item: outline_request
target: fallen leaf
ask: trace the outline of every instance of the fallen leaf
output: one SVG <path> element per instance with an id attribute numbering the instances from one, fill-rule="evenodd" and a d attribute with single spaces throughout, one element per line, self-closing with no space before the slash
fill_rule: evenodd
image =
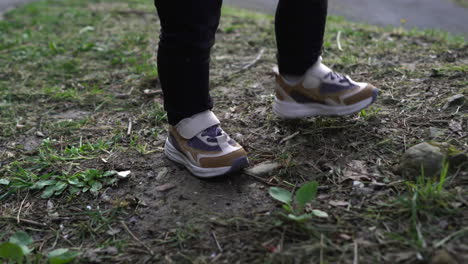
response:
<path id="1" fill-rule="evenodd" d="M 358 160 L 352 160 L 352 161 L 348 163 L 346 168 L 343 173 L 343 178 L 341 182 L 348 180 L 352 180 L 356 181 L 363 180 L 371 180 L 368 174 L 367 168 L 364 161 Z"/>

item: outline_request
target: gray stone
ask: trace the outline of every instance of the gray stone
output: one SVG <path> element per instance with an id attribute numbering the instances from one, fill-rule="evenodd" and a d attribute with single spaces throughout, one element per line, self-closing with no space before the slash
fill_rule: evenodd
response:
<path id="1" fill-rule="evenodd" d="M 448 109 L 450 107 L 462 105 L 465 101 L 465 96 L 462 94 L 457 94 L 448 98 L 446 103 L 445 104 L 442 108 L 444 110 Z"/>
<path id="2" fill-rule="evenodd" d="M 415 178 L 421 174 L 423 168 L 425 176 L 431 177 L 439 173 L 443 166 L 443 161 L 445 156 L 440 148 L 425 142 L 413 146 L 405 152 L 401 158 L 400 165 L 400 169 L 403 175 L 407 177 Z"/>

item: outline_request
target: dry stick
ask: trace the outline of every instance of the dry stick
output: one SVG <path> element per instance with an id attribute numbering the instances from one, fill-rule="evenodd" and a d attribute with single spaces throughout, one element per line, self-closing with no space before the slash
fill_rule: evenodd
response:
<path id="1" fill-rule="evenodd" d="M 222 77 L 222 81 L 227 81 L 231 79 L 234 75 L 238 74 L 247 70 L 256 64 L 262 57 L 265 51 L 265 49 L 261 49 L 255 59 L 240 69 Z"/>
<path id="2" fill-rule="evenodd" d="M 354 255 L 353 264 L 357 264 L 359 263 L 358 259 L 359 261 L 358 252 L 358 244 L 356 240 L 354 242 Z"/>
<path id="3" fill-rule="evenodd" d="M 27 197 L 28 197 L 29 191 L 28 191 L 25 197 L 22 201 L 20 205 L 20 207 L 18 211 L 17 218 L 17 222 L 19 225 L 20 221 L 20 216 L 23 205 Z"/>
<path id="4" fill-rule="evenodd" d="M 220 252 L 221 254 L 223 251 L 223 250 L 220 245 L 218 241 L 217 237 L 214 231 L 211 231 L 211 233 L 215 241 L 216 245 L 218 248 L 218 249 Z"/>
<path id="5" fill-rule="evenodd" d="M 280 145 L 281 144 L 293 138 L 299 134 L 300 132 L 298 131 L 284 138 L 280 141 Z"/>
<path id="6" fill-rule="evenodd" d="M 129 136 L 131 134 L 132 130 L 132 120 L 130 117 L 127 131 L 127 135 Z"/>
<path id="7" fill-rule="evenodd" d="M 23 222 L 32 225 L 43 227 L 47 227 L 47 225 L 43 223 L 38 222 L 31 220 L 25 219 L 21 219 L 20 217 L 20 223 Z M 14 221 L 16 222 L 18 218 L 17 217 L 7 216 L 0 216 L 0 220 L 2 219 L 7 220 Z"/>
<path id="8" fill-rule="evenodd" d="M 341 52 L 343 50 L 341 44 L 340 40 L 341 34 L 343 32 L 339 31 L 338 31 L 336 39 L 338 48 Z"/>
<path id="9" fill-rule="evenodd" d="M 262 48 L 254 60 L 249 63 L 243 67 L 239 70 L 234 73 L 235 74 L 242 72 L 248 69 L 253 66 L 260 60 L 263 55 L 265 51 L 266 50 Z"/>
<path id="10" fill-rule="evenodd" d="M 320 264 L 321 264 L 325 263 L 323 261 L 323 247 L 324 237 L 322 232 L 321 236 L 320 245 Z"/>
<path id="11" fill-rule="evenodd" d="M 122 225 L 124 228 L 134 240 L 141 244 L 141 245 L 147 249 L 150 254 L 150 255 L 154 256 L 154 252 L 144 243 L 137 237 L 133 234 L 125 223 L 124 221 L 120 221 Z"/>

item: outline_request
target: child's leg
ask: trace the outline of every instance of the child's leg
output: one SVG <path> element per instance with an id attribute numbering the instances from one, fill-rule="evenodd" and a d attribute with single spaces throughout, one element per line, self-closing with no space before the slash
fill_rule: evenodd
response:
<path id="1" fill-rule="evenodd" d="M 318 59 L 321 53 L 327 13 L 327 0 L 280 0 L 276 12 L 275 25 L 276 37 L 278 48 L 278 58 L 279 70 L 281 74 L 296 75 L 303 75 L 309 67 L 313 65 Z"/>
<path id="2" fill-rule="evenodd" d="M 213 45 L 220 17 L 221 0 L 178 0 L 154 0 L 161 22 L 162 29 L 158 53 L 158 71 L 164 95 L 164 106 L 168 114 L 169 128 L 169 134 L 165 146 L 165 153 L 168 158 L 183 165 L 196 176 L 203 177 L 213 177 L 240 170 L 249 165 L 245 150 L 233 140 L 221 129 L 219 121 L 211 110 L 213 104 L 209 94 L 209 66 L 210 50 Z"/>
<path id="3" fill-rule="evenodd" d="M 212 108 L 213 104 L 209 94 L 209 64 L 210 50 L 214 43 L 216 31 L 219 23 L 222 0 L 216 0 L 202 1 L 198 0 L 154 0 L 161 23 L 161 31 L 157 62 L 159 76 L 164 96 L 164 107 L 168 114 L 169 124 L 174 125 L 183 119 Z"/>

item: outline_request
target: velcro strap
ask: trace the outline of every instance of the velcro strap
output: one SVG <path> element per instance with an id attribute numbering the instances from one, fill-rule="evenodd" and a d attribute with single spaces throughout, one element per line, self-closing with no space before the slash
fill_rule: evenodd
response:
<path id="1" fill-rule="evenodd" d="M 220 122 L 213 112 L 207 109 L 206 111 L 196 114 L 188 118 L 182 120 L 175 126 L 178 132 L 183 138 L 188 139 L 192 138 L 204 130 L 212 126 L 220 124 Z"/>

